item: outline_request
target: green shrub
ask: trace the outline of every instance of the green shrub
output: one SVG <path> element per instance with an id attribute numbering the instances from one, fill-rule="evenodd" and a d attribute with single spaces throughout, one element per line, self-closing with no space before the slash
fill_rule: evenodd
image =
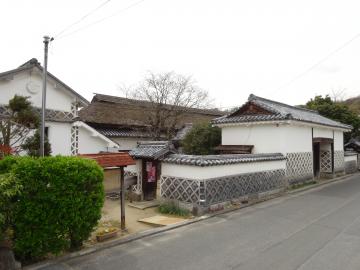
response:
<path id="1" fill-rule="evenodd" d="M 10 172 L 11 169 L 14 164 L 18 161 L 20 157 L 11 156 L 7 156 L 2 159 L 0 159 L 0 174 L 2 174 Z"/>
<path id="2" fill-rule="evenodd" d="M 221 144 L 221 130 L 217 127 L 213 127 L 208 123 L 196 124 L 185 137 L 182 143 L 183 149 L 186 154 L 195 155 L 207 155 L 216 153 L 213 148 Z"/>
<path id="3" fill-rule="evenodd" d="M 170 202 L 165 202 L 159 205 L 158 209 L 160 213 L 165 214 L 167 214 L 181 216 L 185 217 L 190 216 L 190 211 L 186 209 L 180 207 L 179 205 L 172 201 L 168 201 Z"/>
<path id="4" fill-rule="evenodd" d="M 5 174 L 1 174 L 0 177 L 0 242 L 5 239 L 10 237 L 8 232 L 12 230 L 13 218 L 13 212 L 14 214 L 13 208 L 16 202 L 16 197 L 20 194 L 22 187 L 10 173 Z"/>
<path id="5" fill-rule="evenodd" d="M 81 246 L 83 241 L 87 239 L 100 218 L 104 199 L 103 170 L 93 161 L 76 157 L 57 157 L 34 158 L 28 157 L 18 159 L 16 166 L 12 167 L 11 172 L 22 186 L 22 192 L 19 196 L 14 211 L 14 251 L 21 260 L 31 260 L 40 258 L 50 253 L 56 254 L 68 248 L 77 248 Z"/>

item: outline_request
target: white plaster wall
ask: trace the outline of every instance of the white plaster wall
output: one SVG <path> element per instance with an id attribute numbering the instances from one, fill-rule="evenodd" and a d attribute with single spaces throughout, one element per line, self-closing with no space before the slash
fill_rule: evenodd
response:
<path id="1" fill-rule="evenodd" d="M 338 150 L 343 151 L 344 149 L 344 133 L 341 131 L 335 131 L 334 134 L 334 150 L 336 151 L 340 151 Z"/>
<path id="2" fill-rule="evenodd" d="M 313 137 L 332 138 L 331 139 L 333 138 L 333 131 L 332 129 L 320 128 L 314 127 L 313 130 Z"/>
<path id="3" fill-rule="evenodd" d="M 93 137 L 94 133 L 80 126 L 79 129 L 79 139 L 78 137 L 79 145 L 79 154 L 98 153 L 102 151 L 107 151 L 108 143 L 99 137 L 95 136 L 94 135 Z"/>
<path id="4" fill-rule="evenodd" d="M 346 156 L 345 155 L 344 160 L 345 162 L 352 161 L 357 161 L 357 155 L 355 154 L 356 155 Z"/>
<path id="5" fill-rule="evenodd" d="M 15 75 L 12 80 L 0 80 L 0 104 L 8 104 L 8 101 L 13 98 L 15 94 L 23 96 L 29 96 L 31 101 L 35 107 L 41 107 L 42 93 L 42 81 L 41 74 L 36 67 L 32 72 L 28 71 L 24 71 Z M 75 101 L 75 97 L 71 93 L 64 89 L 59 85 L 56 86 L 55 82 L 48 77 L 47 89 L 46 108 L 51 109 L 71 112 L 71 103 Z M 36 85 L 38 89 L 38 93 L 32 93 L 27 90 L 27 84 L 31 82 L 34 85 Z"/>
<path id="6" fill-rule="evenodd" d="M 172 164 L 166 163 L 162 163 L 162 169 L 161 173 L 165 176 L 172 176 L 181 178 L 198 179 L 205 179 L 219 177 L 241 174 L 246 173 L 265 171 L 270 170 L 285 169 L 286 165 L 285 159 L 278 161 L 270 161 L 247 163 L 243 163 L 227 165 L 215 166 L 208 166 L 204 167 L 184 165 Z"/>
<path id="7" fill-rule="evenodd" d="M 222 127 L 222 145 L 254 145 L 253 153 L 269 153 L 280 152 L 285 154 L 295 152 L 308 152 L 312 151 L 312 145 L 311 128 L 306 126 L 266 124 L 264 125 L 236 126 Z"/>
<path id="8" fill-rule="evenodd" d="M 125 166 L 125 171 L 136 172 L 141 171 L 142 169 L 142 160 L 136 160 L 136 164 L 134 165 L 130 165 L 126 167 Z"/>
<path id="9" fill-rule="evenodd" d="M 45 126 L 49 127 L 48 133 L 48 138 L 51 145 L 52 151 L 52 155 L 71 155 L 71 123 L 50 122 L 46 122 Z"/>
<path id="10" fill-rule="evenodd" d="M 331 151 L 331 144 L 329 143 L 320 143 L 320 150 L 325 151 Z"/>

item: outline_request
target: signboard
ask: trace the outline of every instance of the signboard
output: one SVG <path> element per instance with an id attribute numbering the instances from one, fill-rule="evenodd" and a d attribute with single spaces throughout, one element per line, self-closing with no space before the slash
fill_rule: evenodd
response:
<path id="1" fill-rule="evenodd" d="M 156 168 L 151 161 L 147 161 L 146 164 L 147 180 L 147 182 L 156 182 Z"/>

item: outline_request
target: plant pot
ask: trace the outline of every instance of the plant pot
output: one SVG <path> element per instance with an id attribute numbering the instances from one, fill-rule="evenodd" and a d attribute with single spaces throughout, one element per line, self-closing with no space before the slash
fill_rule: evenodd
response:
<path id="1" fill-rule="evenodd" d="M 105 233 L 100 235 L 96 235 L 96 238 L 98 242 L 102 242 L 106 240 L 114 237 L 117 236 L 118 230 L 116 230 L 114 231 Z"/>

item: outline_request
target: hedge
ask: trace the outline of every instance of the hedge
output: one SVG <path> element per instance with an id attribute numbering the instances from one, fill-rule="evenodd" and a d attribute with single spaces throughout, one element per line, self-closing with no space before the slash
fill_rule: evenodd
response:
<path id="1" fill-rule="evenodd" d="M 18 258 L 24 261 L 38 259 L 50 253 L 57 254 L 64 250 L 77 248 L 81 246 L 84 240 L 88 239 L 94 227 L 101 217 L 101 211 L 104 201 L 103 170 L 93 161 L 77 157 L 57 157 L 34 158 L 28 157 L 16 158 L 16 162 L 5 161 L 8 166 L 2 166 L 0 161 L 0 168 L 7 167 L 11 173 L 22 186 L 22 191 L 15 204 L 13 216 L 14 244 L 14 251 Z"/>

